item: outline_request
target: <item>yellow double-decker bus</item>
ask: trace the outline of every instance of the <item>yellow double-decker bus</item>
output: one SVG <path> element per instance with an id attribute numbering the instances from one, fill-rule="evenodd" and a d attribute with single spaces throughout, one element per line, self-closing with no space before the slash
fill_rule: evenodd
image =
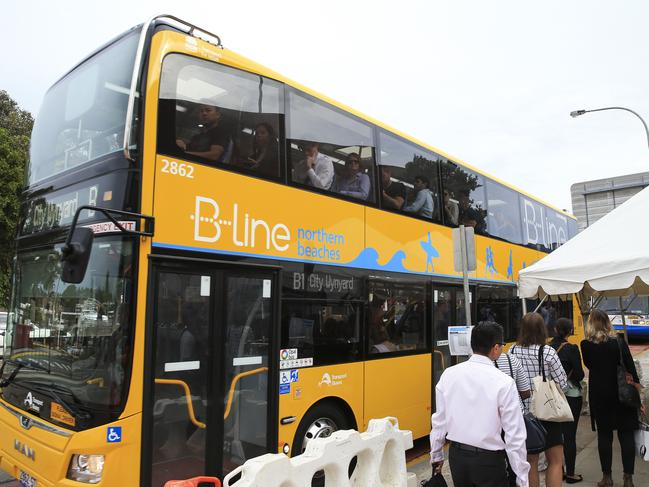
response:
<path id="1" fill-rule="evenodd" d="M 4 359 L 0 371 L 0 466 L 28 486 L 162 486 L 168 480 L 204 474 L 220 477 L 250 458 L 268 452 L 301 453 L 311 440 L 341 428 L 364 428 L 371 417 L 394 416 L 418 438 L 429 432 L 434 386 L 444 368 L 459 360 L 449 351 L 449 327 L 465 324 L 465 306 L 470 306 L 474 321 L 498 321 L 512 340 L 523 308 L 515 287 L 518 271 L 568 239 L 577 231 L 573 217 L 443 153 L 223 48 L 218 37 L 172 17 L 158 17 L 121 35 L 87 57 L 48 90 L 34 128 L 28 179 L 23 201 Z M 470 301 L 465 303 L 461 276 L 453 267 L 452 227 L 473 226 L 476 236 L 477 269 L 470 274 Z M 549 328 L 558 316 L 572 316 L 572 301 L 543 304 Z"/>

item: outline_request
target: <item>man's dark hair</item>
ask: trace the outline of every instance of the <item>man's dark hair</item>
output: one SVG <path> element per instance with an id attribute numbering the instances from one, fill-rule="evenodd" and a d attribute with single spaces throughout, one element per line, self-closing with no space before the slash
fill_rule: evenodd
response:
<path id="1" fill-rule="evenodd" d="M 558 336 L 565 339 L 570 336 L 573 332 L 573 323 L 570 319 L 562 317 L 557 320 L 556 325 L 556 332 Z"/>
<path id="2" fill-rule="evenodd" d="M 488 355 L 494 345 L 498 344 L 503 342 L 504 334 L 503 327 L 500 325 L 494 322 L 483 321 L 473 328 L 471 336 L 471 348 L 475 354 Z"/>
<path id="3" fill-rule="evenodd" d="M 424 182 L 425 187 L 428 188 L 430 187 L 430 182 L 427 176 L 419 175 L 414 177 L 415 180 L 420 180 L 423 184 Z"/>

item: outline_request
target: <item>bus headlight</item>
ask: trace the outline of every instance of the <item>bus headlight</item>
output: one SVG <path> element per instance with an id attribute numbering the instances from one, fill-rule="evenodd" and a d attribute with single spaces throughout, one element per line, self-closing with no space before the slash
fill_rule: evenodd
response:
<path id="1" fill-rule="evenodd" d="M 71 459 L 67 475 L 68 479 L 91 484 L 95 484 L 101 481 L 104 465 L 104 455 L 74 454 Z"/>

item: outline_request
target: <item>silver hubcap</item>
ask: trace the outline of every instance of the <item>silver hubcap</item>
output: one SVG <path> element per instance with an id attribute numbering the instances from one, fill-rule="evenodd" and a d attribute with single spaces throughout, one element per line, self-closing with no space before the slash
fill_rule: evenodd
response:
<path id="1" fill-rule="evenodd" d="M 308 428 L 303 439 L 301 453 L 305 451 L 307 446 L 310 441 L 316 438 L 327 438 L 334 432 L 338 430 L 338 427 L 334 421 L 329 418 L 319 418 L 312 423 Z"/>

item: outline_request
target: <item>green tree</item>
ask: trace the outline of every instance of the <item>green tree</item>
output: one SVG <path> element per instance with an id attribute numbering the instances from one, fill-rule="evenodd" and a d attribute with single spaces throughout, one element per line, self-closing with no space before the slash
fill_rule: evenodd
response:
<path id="1" fill-rule="evenodd" d="M 20 109 L 15 101 L 4 90 L 0 90 L 0 173 L 2 180 L 0 187 L 0 307 L 7 307 L 10 296 L 10 277 L 12 269 L 12 261 L 15 250 L 15 240 L 19 215 L 19 196 L 24 186 L 30 136 L 33 125 L 33 118 L 29 112 Z"/>

